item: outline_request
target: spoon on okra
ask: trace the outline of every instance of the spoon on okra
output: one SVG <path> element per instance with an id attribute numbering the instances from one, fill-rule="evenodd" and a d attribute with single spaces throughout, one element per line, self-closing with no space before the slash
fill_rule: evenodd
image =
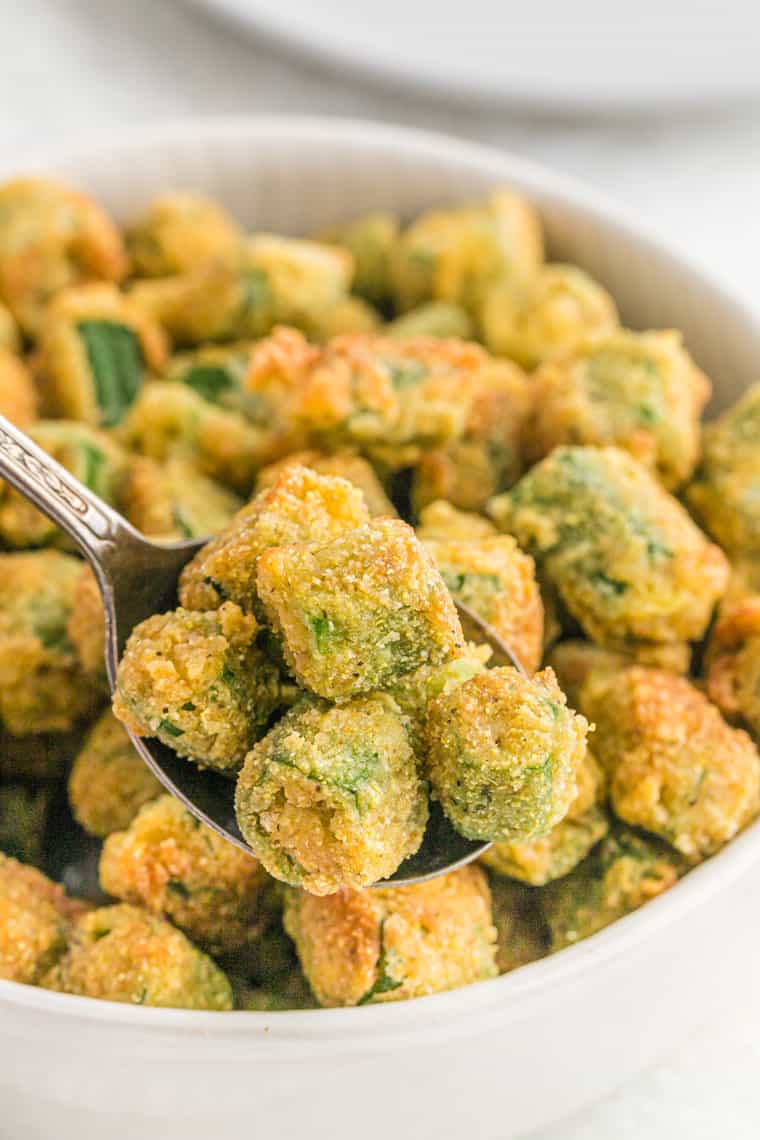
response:
<path id="1" fill-rule="evenodd" d="M 0 415 L 0 475 L 70 537 L 93 568 L 102 596 L 105 618 L 105 661 L 109 685 L 113 691 L 120 656 L 131 630 L 149 616 L 175 607 L 179 572 L 207 540 L 201 539 L 169 544 L 152 543 L 7 420 Z M 198 819 L 244 850 L 250 850 L 237 827 L 234 810 L 234 784 L 219 773 L 194 766 L 157 740 L 131 736 L 135 749 L 166 789 Z M 435 803 L 431 803 L 430 818 L 422 845 L 414 855 L 406 859 L 388 881 L 397 886 L 416 883 L 464 865 L 483 853 L 490 844 L 466 839 L 456 832 Z M 510 664 L 522 672 L 522 667 L 503 640 L 467 607 L 456 604 L 466 636 L 490 645 L 496 664 Z"/>

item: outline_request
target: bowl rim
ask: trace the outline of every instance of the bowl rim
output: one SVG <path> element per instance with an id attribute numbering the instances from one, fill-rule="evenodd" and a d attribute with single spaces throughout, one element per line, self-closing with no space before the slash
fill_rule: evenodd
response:
<path id="1" fill-rule="evenodd" d="M 674 888 L 578 944 L 493 979 L 411 1001 L 381 1003 L 365 1007 L 267 1012 L 232 1011 L 224 1013 L 143 1007 L 59 993 L 0 979 L 0 1005 L 61 1016 L 94 1025 L 108 1023 L 172 1037 L 212 1034 L 216 1042 L 263 1038 L 270 1047 L 276 1044 L 355 1045 L 358 1031 L 377 1048 L 392 1048 L 401 1036 L 441 1038 L 442 1032 L 474 1033 L 482 1029 L 486 1017 L 521 1019 L 527 1002 L 551 997 L 557 987 L 592 969 L 607 965 L 706 902 L 760 861 L 760 818 L 717 853 L 696 868 Z M 471 165 L 494 182 L 517 182 L 530 193 L 559 200 L 617 231 L 694 280 L 720 304 L 732 308 L 756 341 L 760 357 L 760 322 L 744 302 L 662 238 L 653 236 L 628 213 L 582 182 L 507 151 L 441 133 L 373 121 L 332 117 L 269 114 L 198 117 L 124 129 L 115 141 L 111 131 L 86 132 L 65 143 L 19 150 L 0 159 L 0 174 L 34 174 L 99 156 L 105 160 L 123 157 L 132 148 L 244 139 L 248 145 L 267 140 L 349 142 L 360 158 L 362 149 L 384 146 L 399 152 Z"/>

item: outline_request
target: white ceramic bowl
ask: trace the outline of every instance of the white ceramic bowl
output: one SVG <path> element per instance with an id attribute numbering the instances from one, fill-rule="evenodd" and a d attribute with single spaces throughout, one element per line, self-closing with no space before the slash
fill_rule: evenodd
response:
<path id="1" fill-rule="evenodd" d="M 755 971 L 754 916 L 760 902 L 760 823 L 670 892 L 579 946 L 494 981 L 412 1002 L 319 1012 L 207 1014 L 139 1008 L 82 999 L 0 982 L 0 1136 L 5 1140 L 132 1140 L 224 1140 L 249 1135 L 281 1140 L 307 1136 L 311 1140 L 388 1140 L 389 1136 L 430 1140 L 506 1140 L 553 1120 L 621 1082 L 717 1010 L 741 999 Z M 760 354 L 760 329 L 738 304 L 579 185 L 505 154 L 446 138 L 366 123 L 285 118 L 198 122 L 129 134 L 43 158 L 2 160 L 2 174 L 40 168 L 82 184 L 124 219 L 169 187 L 197 187 L 221 198 L 247 225 L 303 234 L 361 211 L 385 206 L 409 215 L 434 203 L 468 199 L 504 182 L 531 196 L 543 214 L 552 255 L 581 264 L 611 289 L 630 325 L 681 327 L 696 358 L 714 380 L 717 406 L 733 399 L 755 376 Z"/>

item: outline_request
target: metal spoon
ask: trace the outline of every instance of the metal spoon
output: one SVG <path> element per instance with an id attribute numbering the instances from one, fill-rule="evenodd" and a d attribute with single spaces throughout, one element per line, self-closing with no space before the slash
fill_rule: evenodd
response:
<path id="1" fill-rule="evenodd" d="M 122 517 L 50 457 L 6 419 L 0 415 L 0 476 L 28 499 L 75 542 L 94 570 L 103 598 L 106 634 L 105 659 L 110 688 L 114 689 L 119 658 L 132 628 L 150 615 L 170 609 L 177 605 L 177 583 L 180 571 L 203 544 L 204 539 L 162 545 L 148 541 Z M 194 816 L 242 849 L 250 851 L 237 826 L 233 805 L 234 784 L 217 773 L 197 767 L 156 740 L 131 736 L 137 752 L 169 792 L 181 801 Z M 436 804 L 431 804 L 430 822 L 420 850 L 402 864 L 388 882 L 396 886 L 419 882 L 469 863 L 491 845 L 465 839 L 454 830 Z M 506 645 L 492 629 L 465 606 L 458 607 L 467 635 L 492 646 L 496 663 L 508 663 L 522 671 L 522 667 Z"/>

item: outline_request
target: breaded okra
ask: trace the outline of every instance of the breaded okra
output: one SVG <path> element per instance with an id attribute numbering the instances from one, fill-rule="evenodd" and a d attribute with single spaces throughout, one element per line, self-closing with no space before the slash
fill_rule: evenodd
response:
<path id="1" fill-rule="evenodd" d="M 662 671 L 637 666 L 606 676 L 592 673 L 581 691 L 581 708 L 597 724 L 593 748 L 609 775 L 611 801 L 617 816 L 662 837 L 693 862 L 718 851 L 760 811 L 760 756 L 746 732 L 728 727 L 717 709 L 691 682 Z"/>
<path id="2" fill-rule="evenodd" d="M 467 838 L 495 841 L 531 840 L 546 834 L 565 817 L 577 793 L 577 773 L 585 758 L 587 721 L 568 708 L 552 671 L 547 669 L 528 679 L 511 667 L 500 667 L 478 674 L 454 690 L 430 701 L 427 715 L 428 773 L 434 793 L 454 827 Z"/>
<path id="3" fill-rule="evenodd" d="M 243 835 L 270 875 L 321 896 L 345 887 L 360 888 L 390 876 L 406 857 L 416 852 L 421 842 L 428 816 L 426 787 L 418 776 L 415 760 L 401 713 L 391 697 L 373 694 L 336 707 L 312 698 L 304 698 L 287 713 L 249 753 L 239 777 L 236 793 L 236 816 Z"/>
<path id="4" fill-rule="evenodd" d="M 738 719 L 750 730 L 756 740 L 760 740 L 760 596 L 750 595 L 726 604 L 711 632 L 706 657 L 707 691 L 709 696 L 727 717 L 733 720 Z"/>
<path id="5" fill-rule="evenodd" d="M 138 736 L 155 736 L 180 755 L 193 759 L 197 764 L 223 771 L 237 771 L 251 745 L 261 736 L 281 700 L 281 685 L 278 670 L 255 645 L 259 628 L 256 620 L 232 603 L 225 603 L 218 611 L 198 612 L 181 609 L 148 618 L 132 630 L 120 662 L 113 704 L 115 715 Z"/>
<path id="6" fill-rule="evenodd" d="M 441 339 L 454 338 L 464 340 L 474 340 L 476 331 L 474 322 L 467 310 L 457 304 L 444 301 L 432 301 L 423 304 L 403 314 L 387 324 L 385 328 L 385 335 L 403 339 L 422 337 L 431 337 Z"/>
<path id="7" fill-rule="evenodd" d="M 579 707 L 580 694 L 587 677 L 593 672 L 600 672 L 606 676 L 635 664 L 645 665 L 679 675 L 688 674 L 691 660 L 691 647 L 687 642 L 657 643 L 633 643 L 616 650 L 608 649 L 590 642 L 576 639 L 567 639 L 553 646 L 546 659 L 546 663 L 553 668 L 562 689 L 574 707 Z"/>
<path id="8" fill-rule="evenodd" d="M 274 483 L 258 494 L 234 516 L 229 525 L 214 539 L 203 547 L 181 572 L 178 595 L 182 605 L 190 609 L 211 610 L 226 600 L 234 601 L 246 611 L 260 611 L 256 581 L 258 559 L 269 548 L 310 540 L 323 543 L 343 532 L 361 525 L 368 520 L 369 514 L 360 491 L 343 479 L 325 476 L 298 465 L 286 465 Z"/>
<path id="9" fill-rule="evenodd" d="M 230 1010 L 234 1005 L 229 981 L 217 965 L 168 922 L 134 906 L 121 904 L 97 909 L 83 915 L 71 928 L 67 952 L 45 977 L 43 983 L 46 988 L 93 998 L 139 1005 L 200 1010 Z"/>
<path id="10" fill-rule="evenodd" d="M 701 413 L 712 386 L 683 347 L 680 334 L 673 331 L 638 333 L 620 330 L 580 343 L 575 353 L 546 363 L 535 375 L 534 419 L 526 440 L 530 458 L 539 459 L 561 444 L 615 445 L 629 452 L 671 489 L 678 487 L 690 476 L 699 455 Z"/>
<path id="11" fill-rule="evenodd" d="M 495 952 L 496 934 L 492 919 L 490 894 L 485 873 L 473 865 L 414 886 L 363 891 L 344 890 L 320 899 L 299 891 L 287 891 L 285 905 L 285 927 L 295 942 L 301 964 L 311 987 L 322 1007 L 351 1006 L 416 998 L 496 976 Z"/>
<path id="12" fill-rule="evenodd" d="M 100 717 L 91 729 L 76 755 L 68 780 L 68 799 L 75 819 L 88 833 L 101 838 L 128 826 L 141 807 L 161 794 L 162 786 L 135 750 L 123 726 L 108 708 Z"/>
<path id="13" fill-rule="evenodd" d="M 169 380 L 184 383 L 205 400 L 228 410 L 251 413 L 254 420 L 257 409 L 254 402 L 248 401 L 243 388 L 243 384 L 253 349 L 252 342 L 243 341 L 221 345 L 211 344 L 172 356 L 164 372 L 164 377 Z"/>
<path id="14" fill-rule="evenodd" d="M 543 256 L 543 243 L 540 222 L 534 210 L 524 199 L 506 188 L 493 193 L 485 201 L 468 206 L 434 210 L 422 214 L 403 231 L 394 249 L 391 276 L 394 298 L 404 312 L 427 300 L 441 300 L 459 303 L 476 315 L 488 288 L 502 280 L 517 282 L 530 278 L 540 266 Z"/>
<path id="15" fill-rule="evenodd" d="M 86 684 L 67 634 L 67 622 L 70 614 L 74 589 L 82 564 L 78 559 L 63 553 L 48 550 L 0 555 L 0 715 L 7 728 L 16 735 L 44 732 L 65 732 L 94 706 L 98 696 L 91 685 Z"/>
<path id="16" fill-rule="evenodd" d="M 21 350 L 22 342 L 19 328 L 15 319 L 6 305 L 0 302 L 0 348 L 12 354 L 16 354 Z"/>
<path id="17" fill-rule="evenodd" d="M 352 291 L 372 304 L 385 309 L 392 298 L 391 267 L 394 251 L 399 238 L 400 226 L 396 215 L 384 212 L 375 212 L 326 231 L 321 235 L 322 239 L 347 250 L 353 259 Z"/>
<path id="18" fill-rule="evenodd" d="M 517 284 L 507 281 L 487 290 L 480 315 L 486 345 L 494 354 L 511 358 L 526 368 L 533 369 L 544 361 L 570 353 L 588 337 L 611 332 L 619 324 L 615 301 L 606 290 L 581 269 L 573 265 L 551 264 L 543 267 L 526 281 Z"/>
<path id="19" fill-rule="evenodd" d="M 142 807 L 126 830 L 115 832 L 106 839 L 100 859 L 100 883 L 106 893 L 120 900 L 142 906 L 153 914 L 167 918 L 206 951 L 215 955 L 228 954 L 239 950 L 259 935 L 266 920 L 265 900 L 268 877 L 257 860 L 201 823 L 172 796 L 164 795 Z"/>
<path id="20" fill-rule="evenodd" d="M 421 510 L 417 530 L 418 537 L 424 541 L 437 539 L 469 542 L 497 536 L 498 532 L 493 523 L 479 514 L 460 510 L 444 500 L 435 500 Z"/>
<path id="21" fill-rule="evenodd" d="M 294 466 L 304 466 L 318 474 L 338 477 L 346 480 L 361 491 L 371 516 L 393 516 L 397 513 L 373 467 L 362 457 L 352 450 L 342 450 L 331 454 L 313 450 L 296 452 L 279 461 L 264 468 L 258 473 L 256 485 L 257 493 L 273 485 L 286 468 Z"/>
<path id="22" fill-rule="evenodd" d="M 105 663 L 105 621 L 102 596 L 93 571 L 89 563 L 80 563 L 78 574 L 74 581 L 71 600 L 71 606 L 66 625 L 66 634 L 72 645 L 78 661 L 83 670 L 93 678 L 106 682 Z"/>
<path id="23" fill-rule="evenodd" d="M 68 898 L 62 886 L 53 882 L 35 868 L 27 866 L 0 852 L 0 978 L 33 985 L 38 984 L 43 976 L 65 951 L 71 920 L 82 910 L 82 904 Z"/>
<path id="24" fill-rule="evenodd" d="M 241 261 L 244 233 L 228 212 L 215 200 L 193 191 L 173 191 L 153 199 L 144 213 L 126 229 L 126 241 L 134 275 L 141 277 L 162 277 L 185 272 L 210 261 L 217 261 L 235 266 Z"/>
<path id="25" fill-rule="evenodd" d="M 535 557 L 539 570 L 556 589 L 562 602 L 592 640 L 613 646 L 632 641 L 670 642 L 697 639 L 704 633 L 714 607 L 727 585 L 728 565 L 723 552 L 709 542 L 681 507 L 638 462 L 616 448 L 562 447 L 538 464 L 509 492 L 491 501 L 490 513 L 502 530 L 515 535 L 521 546 Z"/>
<path id="26" fill-rule="evenodd" d="M 617 825 L 572 873 L 548 885 L 542 892 L 541 899 L 545 917 L 549 927 L 552 951 L 558 951 L 598 932 L 673 886 L 684 869 L 683 862 L 674 850 L 653 836 L 645 837 L 622 825 Z"/>
<path id="27" fill-rule="evenodd" d="M 85 195 L 52 181 L 28 178 L 10 181 L 0 186 L 0 298 L 11 311 L 28 337 L 36 336 L 39 330 L 43 311 L 51 298 L 62 289 L 88 281 L 118 281 L 126 274 L 127 260 L 119 231 L 97 203 Z"/>
<path id="28" fill-rule="evenodd" d="M 122 511 L 130 522 L 146 535 L 165 541 L 173 541 L 211 536 L 223 529 L 241 506 L 241 499 L 227 488 L 202 474 L 191 464 L 181 459 L 170 459 L 162 464 L 145 457 L 134 457 L 128 465 L 120 494 Z"/>
<path id="29" fill-rule="evenodd" d="M 0 344 L 0 413 L 17 426 L 25 430 L 32 424 L 37 415 L 39 400 L 37 389 L 29 369 L 22 359 L 9 349 Z"/>
<path id="30" fill-rule="evenodd" d="M 271 548 L 259 556 L 256 581 L 258 594 L 271 625 L 281 638 L 286 661 L 301 684 L 320 696 L 337 700 L 390 685 L 399 677 L 425 664 L 437 664 L 457 654 L 464 641 L 454 603 L 433 561 L 406 522 L 381 517 L 323 543 L 314 542 Z"/>

